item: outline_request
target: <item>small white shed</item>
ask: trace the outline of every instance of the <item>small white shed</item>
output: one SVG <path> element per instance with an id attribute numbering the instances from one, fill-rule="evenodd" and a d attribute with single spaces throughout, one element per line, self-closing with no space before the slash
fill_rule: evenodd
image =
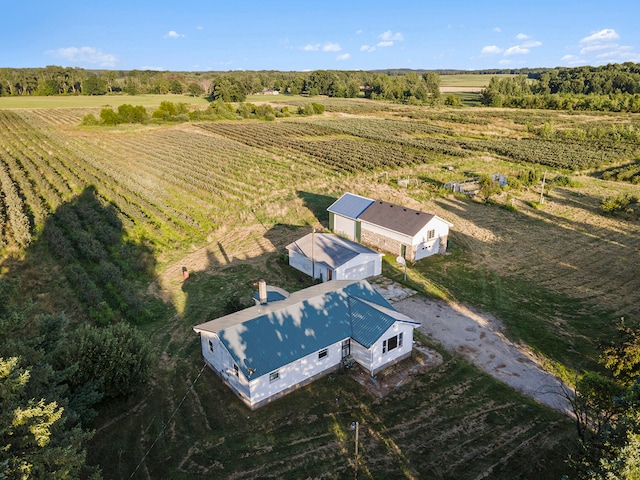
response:
<path id="1" fill-rule="evenodd" d="M 317 233 L 310 233 L 287 246 L 290 265 L 313 278 L 317 278 L 323 281 L 334 280 L 359 280 L 381 274 L 382 268 L 382 254 L 357 243 L 333 234 Z"/>

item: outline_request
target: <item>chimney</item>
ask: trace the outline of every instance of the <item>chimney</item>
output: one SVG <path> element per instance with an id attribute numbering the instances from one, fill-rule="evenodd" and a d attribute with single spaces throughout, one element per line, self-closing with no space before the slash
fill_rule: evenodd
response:
<path id="1" fill-rule="evenodd" d="M 267 304 L 267 287 L 266 282 L 264 279 L 260 279 L 258 283 L 259 291 L 259 302 L 262 306 L 263 305 Z"/>

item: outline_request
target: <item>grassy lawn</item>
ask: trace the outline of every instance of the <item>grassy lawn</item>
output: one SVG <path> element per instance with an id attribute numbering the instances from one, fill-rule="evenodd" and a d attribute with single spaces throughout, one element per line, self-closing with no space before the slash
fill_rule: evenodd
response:
<path id="1" fill-rule="evenodd" d="M 356 421 L 360 423 L 358 477 L 363 478 L 443 478 L 472 479 L 487 475 L 493 478 L 560 478 L 566 471 L 562 460 L 570 453 L 573 427 L 568 418 L 541 406 L 481 372 L 461 358 L 442 351 L 445 362 L 381 399 L 371 394 L 343 371 L 324 378 L 251 413 L 210 369 L 203 368 L 199 339 L 190 326 L 218 315 L 232 294 L 245 298 L 255 289 L 250 282 L 258 276 L 270 276 L 291 290 L 306 286 L 275 252 L 250 263 L 242 262 L 193 274 L 179 289 L 188 297 L 184 313 L 145 328 L 158 354 L 158 370 L 137 398 L 105 407 L 102 418 L 111 420 L 95 422 L 96 433 L 89 459 L 102 465 L 106 478 L 165 478 L 186 479 L 202 477 L 247 478 L 347 478 L 354 475 L 354 433 L 349 426 Z"/>
<path id="2" fill-rule="evenodd" d="M 326 105 L 328 115 L 272 121 L 196 122 L 128 129 L 77 128 L 85 109 L 128 103 L 152 108 L 165 100 L 206 105 L 206 100 L 184 96 L 0 97 L 0 142 L 7 150 L 0 163 L 16 186 L 11 215 L 33 226 L 29 260 L 23 263 L 12 225 L 3 224 L 1 274 L 24 275 L 25 296 L 33 296 L 35 313 L 65 311 L 75 322 L 87 321 L 85 307 L 77 293 L 65 287 L 64 266 L 38 256 L 47 254 L 36 242 L 47 218 L 91 186 L 99 202 L 112 206 L 122 224 L 122 238 L 147 245 L 155 276 L 140 294 L 163 298 L 168 313 L 140 325 L 155 350 L 153 377 L 129 400 L 103 405 L 88 452 L 91 463 L 99 463 L 107 478 L 351 478 L 354 474 L 352 421 L 361 422 L 359 477 L 364 478 L 562 478 L 573 443 L 575 429 L 568 419 L 541 406 L 491 378 L 456 355 L 441 351 L 445 363 L 380 399 L 345 374 L 328 376 L 253 413 L 203 364 L 199 341 L 191 326 L 222 315 L 231 305 L 247 304 L 259 278 L 293 292 L 310 284 L 283 261 L 284 246 L 314 229 L 328 225 L 326 207 L 346 191 L 434 213 L 454 223 L 449 256 L 434 257 L 409 266 L 407 284 L 426 295 L 465 303 L 500 318 L 510 339 L 528 344 L 555 372 L 572 381 L 575 372 L 597 366 L 598 343 L 610 336 L 614 318 L 640 316 L 637 293 L 640 288 L 640 223 L 601 213 L 601 198 L 622 193 L 638 194 L 638 185 L 604 181 L 584 171 L 571 172 L 537 164 L 547 145 L 533 131 L 545 124 L 571 129 L 584 122 L 629 123 L 630 116 L 612 114 L 602 117 L 552 112 L 473 108 L 416 107 L 353 99 L 320 99 L 282 96 L 250 97 L 247 101 L 274 101 L 296 106 L 317 100 Z M 445 181 L 498 172 L 512 177 L 524 170 L 545 168 L 548 180 L 559 173 L 578 178 L 582 187 L 547 189 L 545 206 L 536 209 L 531 203 L 539 199 L 538 186 L 506 190 L 487 203 L 446 193 L 440 188 Z M 491 76 L 441 76 L 443 86 L 484 86 Z M 624 162 L 639 155 L 634 145 L 611 151 L 610 162 Z M 590 139 L 559 143 L 569 153 L 595 149 Z M 392 261 L 384 263 L 384 274 L 398 281 L 403 274 Z M 417 186 L 399 188 L 398 178 L 416 178 Z M 122 243 L 118 238 L 108 252 L 118 253 Z M 189 280 L 183 281 L 182 266 L 189 270 Z M 530 152 L 518 150 L 526 142 Z"/>
<path id="3" fill-rule="evenodd" d="M 22 96 L 4 97 L 0 96 L 0 109 L 28 108 L 65 108 L 116 107 L 123 104 L 141 105 L 147 108 L 157 108 L 162 101 L 169 101 L 175 103 L 184 103 L 192 105 L 205 105 L 209 103 L 207 100 L 201 97 L 195 97 L 184 95 L 117 95 L 89 96 L 80 95 L 76 96 Z"/>
<path id="4" fill-rule="evenodd" d="M 515 77 L 514 75 L 506 74 L 485 75 L 485 74 L 456 74 L 452 75 L 440 75 L 440 87 L 486 87 L 492 77 L 505 78 Z"/>

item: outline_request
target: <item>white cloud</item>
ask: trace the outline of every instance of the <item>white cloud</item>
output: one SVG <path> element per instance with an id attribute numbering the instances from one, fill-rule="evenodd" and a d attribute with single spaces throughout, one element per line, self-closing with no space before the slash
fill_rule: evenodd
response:
<path id="1" fill-rule="evenodd" d="M 538 41 L 532 41 L 528 42 L 524 42 L 521 46 L 521 47 L 526 48 L 531 48 L 538 47 L 542 45 L 542 42 Z"/>
<path id="2" fill-rule="evenodd" d="M 360 30 L 359 28 L 356 32 L 357 35 L 360 35 L 362 32 L 361 28 Z"/>
<path id="3" fill-rule="evenodd" d="M 377 47 L 388 47 L 393 46 L 394 42 L 392 41 L 381 41 L 376 44 Z"/>
<path id="4" fill-rule="evenodd" d="M 596 43 L 611 42 L 619 39 L 620 37 L 616 31 L 612 29 L 603 29 L 588 36 L 580 40 L 580 43 Z"/>
<path id="5" fill-rule="evenodd" d="M 113 67 L 117 65 L 119 59 L 116 55 L 103 53 L 102 51 L 93 47 L 70 47 L 66 48 L 61 48 L 44 52 L 54 57 L 62 59 L 75 65 L 86 64 L 97 65 L 103 67 Z"/>
<path id="6" fill-rule="evenodd" d="M 507 49 L 504 53 L 505 56 L 516 55 L 529 54 L 530 50 L 526 48 L 522 48 L 524 47 L 517 45 Z"/>
<path id="7" fill-rule="evenodd" d="M 198 25 L 197 27 L 196 25 L 196 30 L 204 30 L 205 28 L 204 26 Z"/>
<path id="8" fill-rule="evenodd" d="M 166 35 L 165 33 L 164 38 L 170 38 L 175 39 L 183 37 L 185 37 L 185 35 L 184 35 L 172 30 L 173 31 L 169 31 Z"/>
<path id="9" fill-rule="evenodd" d="M 502 49 L 495 45 L 492 45 L 488 46 L 482 47 L 481 54 L 492 55 L 498 54 L 502 53 Z"/>
<path id="10" fill-rule="evenodd" d="M 337 52 L 342 50 L 339 44 L 328 42 L 323 45 L 322 50 L 325 52 Z"/>
<path id="11" fill-rule="evenodd" d="M 580 52 L 582 54 L 586 54 L 594 52 L 597 52 L 605 50 L 609 50 L 618 46 L 616 43 L 611 43 L 609 44 L 597 44 L 589 45 L 581 49 Z"/>
<path id="12" fill-rule="evenodd" d="M 518 40 L 523 41 L 521 40 L 526 40 L 530 38 L 530 36 L 522 33 L 518 33 L 515 38 Z"/>
<path id="13" fill-rule="evenodd" d="M 404 41 L 403 36 L 400 32 L 392 33 L 393 32 L 389 30 L 379 35 L 379 37 L 383 42 Z"/>
<path id="14" fill-rule="evenodd" d="M 321 45 L 317 43 L 318 44 L 308 44 L 303 47 L 302 48 L 303 51 L 316 51 L 320 50 L 321 46 Z"/>
<path id="15" fill-rule="evenodd" d="M 583 55 L 594 54 L 596 59 L 609 62 L 627 62 L 625 61 L 638 62 L 640 59 L 640 54 L 636 53 L 632 46 L 625 45 L 621 45 L 617 42 L 621 37 L 614 29 L 603 29 L 583 38 L 579 42 L 582 46 L 579 52 Z"/>
<path id="16" fill-rule="evenodd" d="M 374 51 L 377 49 L 373 46 L 367 45 L 365 44 L 360 47 L 360 51 L 369 52 L 369 53 Z"/>
<path id="17" fill-rule="evenodd" d="M 350 58 L 350 54 L 349 53 L 345 53 L 340 55 L 336 58 L 339 62 L 340 61 L 348 60 Z"/>
<path id="18" fill-rule="evenodd" d="M 494 26 L 493 31 L 497 33 L 501 33 L 502 31 L 500 27 L 495 27 Z"/>

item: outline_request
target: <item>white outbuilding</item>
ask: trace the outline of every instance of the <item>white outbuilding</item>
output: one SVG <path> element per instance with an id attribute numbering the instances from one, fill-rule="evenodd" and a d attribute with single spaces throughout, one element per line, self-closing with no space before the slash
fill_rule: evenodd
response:
<path id="1" fill-rule="evenodd" d="M 333 234 L 319 233 L 313 232 L 286 246 L 290 265 L 313 278 L 319 279 L 323 281 L 336 280 L 358 280 L 381 274 L 383 254 L 352 241 Z"/>

